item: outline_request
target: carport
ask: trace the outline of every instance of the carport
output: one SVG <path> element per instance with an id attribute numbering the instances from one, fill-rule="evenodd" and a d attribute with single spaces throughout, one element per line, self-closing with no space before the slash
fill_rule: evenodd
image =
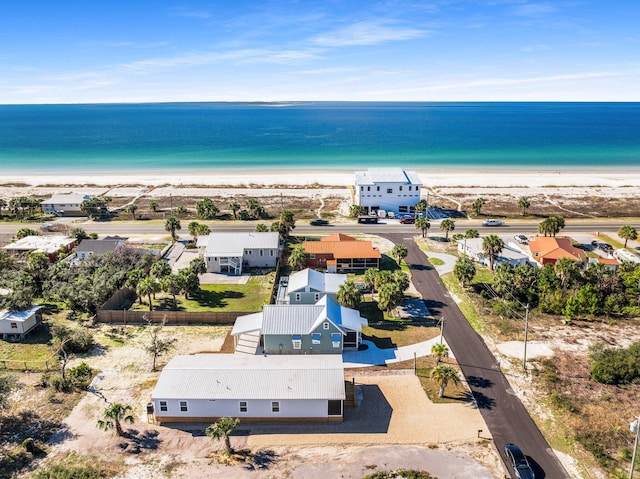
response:
<path id="1" fill-rule="evenodd" d="M 262 342 L 262 335 L 261 335 L 263 319 L 263 312 L 238 317 L 235 322 L 230 335 L 234 338 L 234 349 L 236 353 L 256 354 L 258 349 Z"/>

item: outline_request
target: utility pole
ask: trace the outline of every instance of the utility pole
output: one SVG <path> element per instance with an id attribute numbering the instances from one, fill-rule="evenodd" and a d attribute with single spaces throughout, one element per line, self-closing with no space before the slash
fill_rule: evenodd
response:
<path id="1" fill-rule="evenodd" d="M 528 329 L 529 302 L 526 306 L 525 319 L 525 328 L 524 343 L 523 364 L 523 368 L 526 374 L 527 370 L 526 361 L 527 351 Z"/>
<path id="2" fill-rule="evenodd" d="M 446 318 L 444 317 L 442 317 L 440 321 L 441 334 L 440 335 L 440 344 L 443 344 L 444 322 L 445 324 Z"/>
<path id="3" fill-rule="evenodd" d="M 628 479 L 633 479 L 634 472 L 636 459 L 637 455 L 638 444 L 640 431 L 640 416 L 637 416 L 634 422 L 630 423 L 630 430 L 635 433 L 635 437 L 633 454 L 629 474 Z"/>

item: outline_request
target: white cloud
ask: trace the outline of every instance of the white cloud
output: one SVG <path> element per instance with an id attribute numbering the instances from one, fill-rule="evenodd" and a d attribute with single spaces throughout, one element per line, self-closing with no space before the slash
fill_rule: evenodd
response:
<path id="1" fill-rule="evenodd" d="M 525 3 L 525 4 L 514 6 L 510 11 L 515 15 L 520 16 L 531 17 L 535 17 L 546 14 L 555 12 L 557 9 L 552 5 L 545 3 Z"/>
<path id="2" fill-rule="evenodd" d="M 317 36 L 312 40 L 315 44 L 328 47 L 371 45 L 395 41 L 408 40 L 425 36 L 430 32 L 397 24 L 388 20 L 373 20 L 358 22 Z"/>

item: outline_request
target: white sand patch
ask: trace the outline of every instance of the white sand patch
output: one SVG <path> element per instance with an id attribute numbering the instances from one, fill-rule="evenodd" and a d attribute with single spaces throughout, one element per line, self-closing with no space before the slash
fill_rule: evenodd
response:
<path id="1" fill-rule="evenodd" d="M 527 344 L 527 357 L 528 359 L 536 357 L 551 357 L 555 354 L 549 344 L 533 341 L 529 341 Z M 503 354 L 507 356 L 523 359 L 524 355 L 524 342 L 520 341 L 511 341 L 508 342 L 497 344 L 497 349 Z"/>

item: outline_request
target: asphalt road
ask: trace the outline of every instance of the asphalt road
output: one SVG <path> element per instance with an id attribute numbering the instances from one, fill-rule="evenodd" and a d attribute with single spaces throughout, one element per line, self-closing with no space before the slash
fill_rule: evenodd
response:
<path id="1" fill-rule="evenodd" d="M 384 223 L 367 225 L 351 222 L 319 227 L 312 226 L 301 219 L 294 230 L 294 234 L 331 234 L 338 231 L 347 234 L 367 233 L 372 234 L 382 234 L 403 233 L 407 235 L 415 235 L 419 232 L 414 225 L 401 225 L 395 219 Z M 84 228 L 87 233 L 95 233 L 102 236 L 118 234 L 122 236 L 141 235 L 169 235 L 164 229 L 164 222 L 136 221 L 91 221 L 81 220 L 70 225 Z M 476 229 L 482 234 L 525 234 L 529 235 L 537 233 L 538 221 L 509 221 L 506 225 L 498 227 L 481 227 L 481 221 L 475 220 L 457 220 L 456 228 L 450 235 L 454 233 L 463 233 L 469 229 Z M 640 227 L 637 221 L 604 220 L 600 219 L 585 220 L 581 219 L 572 219 L 566 221 L 566 226 L 559 235 L 570 233 L 581 232 L 593 233 L 598 232 L 610 233 L 617 232 L 620 227 L 625 224 L 631 224 Z M 258 221 L 213 221 L 207 222 L 213 231 L 244 231 L 253 230 Z M 37 223 L 0 223 L 0 235 L 14 235 L 21 227 L 40 228 L 41 224 Z M 444 236 L 437 223 L 432 222 L 433 227 L 429 231 L 429 236 Z M 182 220 L 183 228 L 179 232 L 184 239 L 188 239 L 187 225 L 192 220 Z M 270 224 L 270 219 L 258 222 Z"/>
<path id="2" fill-rule="evenodd" d="M 556 456 L 527 411 L 513 391 L 495 358 L 482 339 L 472 328 L 444 286 L 438 274 L 410 236 L 402 234 L 382 234 L 394 243 L 402 243 L 409 249 L 406 261 L 411 270 L 413 283 L 424 299 L 431 313 L 438 318 L 446 318 L 444 326 L 444 336 L 459 364 L 472 392 L 497 448 L 504 460 L 504 445 L 509 442 L 517 444 L 529 458 L 537 479 L 569 479 L 570 477 Z"/>

